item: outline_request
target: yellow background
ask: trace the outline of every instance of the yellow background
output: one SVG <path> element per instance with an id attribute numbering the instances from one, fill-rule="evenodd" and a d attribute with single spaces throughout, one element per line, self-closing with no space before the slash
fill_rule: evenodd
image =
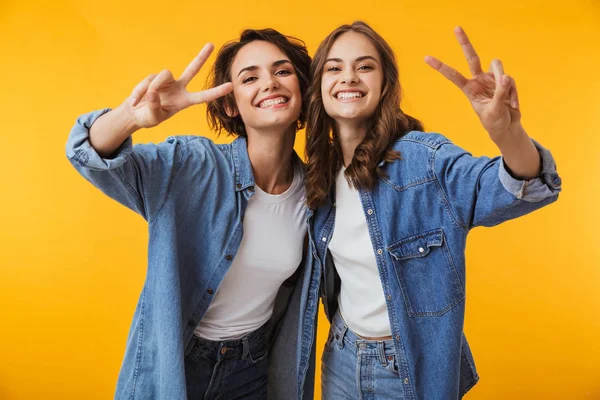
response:
<path id="1" fill-rule="evenodd" d="M 487 67 L 492 58 L 500 58 L 518 85 L 525 128 L 554 153 L 565 188 L 558 202 L 536 213 L 492 229 L 475 229 L 468 244 L 468 285 L 466 327 L 482 381 L 465 397 L 469 399 L 600 399 L 600 250 L 598 230 L 600 223 L 599 113 L 600 7 L 598 0 L 485 2 L 436 0 L 428 1 L 248 1 L 70 1 L 36 2 L 1 0 L 0 5 L 0 225 L 0 399 L 107 399 L 112 397 L 135 304 L 145 278 L 147 234 L 143 219 L 100 193 L 75 172 L 64 155 L 65 141 L 76 116 L 94 109 L 117 106 L 143 77 L 169 67 L 177 77 L 207 40 L 219 46 L 238 35 L 243 27 L 272 27 L 305 40 L 312 55 L 321 39 L 339 24 L 364 18 L 389 41 L 399 58 L 405 110 L 425 122 L 427 130 L 442 132 L 477 155 L 498 154 L 461 92 L 422 62 L 429 53 L 467 73 L 468 69 L 451 30 L 462 24 Z M 186 110 L 155 129 L 136 133 L 135 141 L 160 141 L 172 134 L 195 133 L 213 137 L 206 124 L 203 105 Z M 317 346 L 321 350 L 328 327 L 322 315 Z M 193 91 L 203 88 L 207 68 L 190 84 Z M 297 149 L 302 152 L 303 134 L 298 134 Z M 320 398 L 319 378 L 315 398 Z"/>

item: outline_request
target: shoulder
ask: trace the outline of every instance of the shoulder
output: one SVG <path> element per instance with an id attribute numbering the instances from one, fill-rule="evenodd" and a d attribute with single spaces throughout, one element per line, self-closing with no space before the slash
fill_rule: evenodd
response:
<path id="1" fill-rule="evenodd" d="M 144 156 L 155 156 L 172 159 L 173 162 L 179 161 L 179 164 L 189 162 L 196 165 L 208 163 L 213 164 L 228 164 L 229 156 L 231 152 L 231 144 L 216 144 L 210 139 L 206 137 L 195 135 L 174 135 L 159 143 L 153 143 L 137 144 L 134 146 L 134 154 Z"/>
<path id="2" fill-rule="evenodd" d="M 472 156 L 469 152 L 458 146 L 445 136 L 439 133 L 432 132 L 410 131 L 395 142 L 392 148 L 400 153 L 402 158 L 425 158 L 424 155 L 428 155 L 427 159 L 435 160 L 452 159 L 466 155 Z"/>
<path id="3" fill-rule="evenodd" d="M 394 150 L 402 151 L 403 148 L 420 147 L 425 147 L 435 151 L 444 144 L 453 144 L 450 140 L 441 134 L 433 132 L 410 131 L 395 142 L 393 146 Z"/>

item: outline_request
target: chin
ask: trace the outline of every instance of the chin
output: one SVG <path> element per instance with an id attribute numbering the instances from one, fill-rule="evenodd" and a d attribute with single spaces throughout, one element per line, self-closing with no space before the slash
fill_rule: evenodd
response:
<path id="1" fill-rule="evenodd" d="M 294 124 L 297 119 L 283 118 L 274 118 L 274 119 L 266 121 L 262 121 L 260 128 L 268 130 L 273 129 L 280 128 L 287 129 L 290 125 Z"/>
<path id="2" fill-rule="evenodd" d="M 337 113 L 340 118 L 345 119 L 352 119 L 357 118 L 361 115 L 360 110 L 343 110 Z"/>

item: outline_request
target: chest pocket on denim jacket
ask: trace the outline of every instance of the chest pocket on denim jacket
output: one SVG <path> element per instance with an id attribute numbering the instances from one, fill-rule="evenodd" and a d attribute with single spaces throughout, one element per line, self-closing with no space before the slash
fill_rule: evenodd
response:
<path id="1" fill-rule="evenodd" d="M 406 238 L 387 247 L 392 257 L 396 274 L 402 289 L 406 307 L 409 315 L 413 317 L 430 316 L 440 316 L 461 302 L 465 297 L 463 288 L 449 252 L 442 229 L 436 229 Z"/>

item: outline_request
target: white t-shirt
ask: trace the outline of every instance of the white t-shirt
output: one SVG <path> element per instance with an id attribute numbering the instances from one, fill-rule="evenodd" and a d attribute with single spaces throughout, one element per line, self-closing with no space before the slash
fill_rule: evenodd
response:
<path id="1" fill-rule="evenodd" d="M 249 200 L 243 220 L 243 236 L 240 246 L 231 266 L 220 285 L 206 313 L 194 331 L 196 335 L 211 340 L 224 340 L 238 338 L 257 329 L 267 322 L 272 315 L 275 298 L 282 283 L 294 273 L 301 263 L 304 239 L 307 229 L 305 218 L 305 204 L 304 173 L 301 165 L 295 165 L 293 183 L 284 193 L 277 195 L 268 194 L 255 185 L 255 193 Z"/>
<path id="2" fill-rule="evenodd" d="M 329 244 L 329 249 L 341 280 L 341 287 L 338 299 L 339 310 L 348 327 L 357 334 L 364 337 L 383 337 L 391 335 L 388 313 L 375 256 L 358 190 L 351 187 L 344 176 L 343 166 L 336 180 L 336 206 L 335 225 L 333 235 Z"/>

